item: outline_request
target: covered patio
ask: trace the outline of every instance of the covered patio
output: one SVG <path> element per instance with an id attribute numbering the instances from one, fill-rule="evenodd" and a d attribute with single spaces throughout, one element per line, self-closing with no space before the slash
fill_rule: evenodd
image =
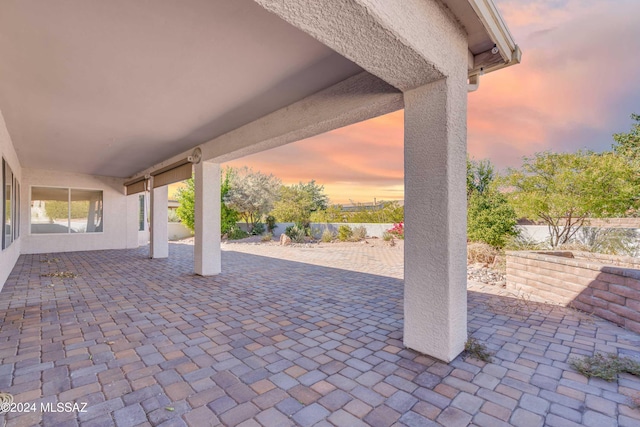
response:
<path id="1" fill-rule="evenodd" d="M 167 238 L 167 185 L 195 175 L 195 243 L 191 271 L 206 277 L 222 272 L 220 245 L 220 164 L 404 108 L 406 265 L 404 277 L 403 345 L 447 362 L 460 355 L 467 337 L 465 266 L 466 233 L 465 196 L 467 92 L 477 90 L 482 75 L 519 63 L 520 51 L 492 0 L 412 0 L 399 3 L 364 0 L 333 1 L 247 0 L 198 0 L 161 2 L 72 0 L 67 2 L 7 1 L 0 3 L 0 153 L 3 159 L 3 236 L 0 257 L 0 284 L 4 282 L 21 254 L 29 254 L 136 248 L 150 234 L 149 256 L 155 260 L 169 257 Z"/>
<path id="2" fill-rule="evenodd" d="M 593 317 L 571 310 L 498 295 L 499 291 L 471 283 L 469 289 L 469 332 L 495 353 L 491 364 L 460 356 L 448 364 L 403 347 L 403 305 L 402 252 L 399 248 L 311 249 L 258 245 L 225 245 L 222 274 L 207 278 L 192 274 L 194 246 L 171 244 L 168 259 L 148 259 L 148 248 L 26 255 L 20 257 L 0 295 L 0 390 L 12 393 L 15 401 L 37 404 L 38 412 L 1 414 L 7 427 L 32 425 L 55 426 L 347 426 L 521 426 L 638 425 L 640 412 L 632 408 L 631 398 L 640 394 L 640 379 L 624 374 L 616 384 L 583 377 L 569 367 L 568 360 L 598 351 L 637 355 L 640 336 Z M 85 412 L 51 413 L 38 410 L 48 402 L 86 402 Z"/>

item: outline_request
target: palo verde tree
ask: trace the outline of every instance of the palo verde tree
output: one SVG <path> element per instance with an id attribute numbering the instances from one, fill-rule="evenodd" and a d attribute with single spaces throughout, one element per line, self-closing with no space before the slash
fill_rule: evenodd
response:
<path id="1" fill-rule="evenodd" d="M 251 169 L 247 167 L 233 170 L 229 177 L 229 187 L 227 192 L 223 199 L 225 204 L 230 208 L 238 212 L 239 215 L 245 222 L 251 233 L 256 223 L 260 221 L 263 216 L 272 210 L 274 204 L 278 197 L 278 192 L 281 186 L 281 181 L 271 174 L 267 175 L 260 172 L 255 172 Z"/>
<path id="2" fill-rule="evenodd" d="M 583 225 L 588 224 L 588 218 L 599 218 L 623 215 L 630 209 L 637 206 L 637 179 L 631 166 L 622 157 L 610 152 L 596 153 L 589 151 L 579 151 L 575 153 L 557 153 L 549 152 L 537 153 L 533 158 L 525 158 L 522 168 L 518 170 L 510 170 L 504 181 L 509 191 L 509 199 L 520 216 L 543 222 L 548 226 L 550 234 L 550 245 L 554 247 L 569 242 Z"/>

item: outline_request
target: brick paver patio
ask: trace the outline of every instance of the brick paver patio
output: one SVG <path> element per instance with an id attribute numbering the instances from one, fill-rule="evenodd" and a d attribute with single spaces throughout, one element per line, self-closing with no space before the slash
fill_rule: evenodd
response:
<path id="1" fill-rule="evenodd" d="M 171 244 L 169 260 L 148 260 L 146 249 L 21 256 L 0 296 L 0 392 L 12 393 L 15 402 L 35 404 L 36 411 L 0 415 L 0 426 L 100 426 L 205 426 L 216 425 L 239 426 L 470 426 L 640 426 L 640 410 L 632 408 L 630 398 L 640 396 L 640 379 L 624 374 L 616 384 L 582 377 L 568 366 L 570 358 L 601 351 L 640 357 L 640 336 L 598 319 L 570 310 L 499 294 L 499 289 L 471 284 L 469 295 L 469 331 L 495 353 L 492 364 L 460 357 L 448 365 L 402 348 L 402 248 L 360 246 L 317 248 L 299 248 L 259 245 L 225 245 L 222 275 L 208 279 L 192 275 L 192 246 Z M 43 412 L 43 404 L 86 403 L 85 412 Z M 41 274 L 69 271 L 78 274 L 76 278 L 46 277 Z"/>

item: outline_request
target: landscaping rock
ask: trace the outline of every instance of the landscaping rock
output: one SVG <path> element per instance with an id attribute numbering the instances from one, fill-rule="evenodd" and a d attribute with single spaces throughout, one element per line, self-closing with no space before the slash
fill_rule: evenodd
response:
<path id="1" fill-rule="evenodd" d="M 291 245 L 292 242 L 290 237 L 285 234 L 282 234 L 280 237 L 280 244 L 283 245 Z"/>

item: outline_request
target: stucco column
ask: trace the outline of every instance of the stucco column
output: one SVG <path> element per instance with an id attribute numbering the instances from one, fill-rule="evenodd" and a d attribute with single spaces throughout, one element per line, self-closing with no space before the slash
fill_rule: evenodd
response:
<path id="1" fill-rule="evenodd" d="M 220 164 L 208 162 L 201 162 L 195 165 L 195 233 L 194 266 L 196 274 L 204 276 L 215 275 L 221 273 L 221 253 L 220 242 L 221 221 Z"/>
<path id="2" fill-rule="evenodd" d="M 451 361 L 463 350 L 467 335 L 466 248 L 466 78 L 462 74 L 456 78 L 451 77 L 405 92 L 405 239 L 404 344 L 410 348 L 447 362 Z"/>
<path id="3" fill-rule="evenodd" d="M 154 188 L 150 191 L 151 197 L 150 203 L 151 207 L 150 236 L 150 258 L 168 258 L 168 187 L 167 185 L 158 188 Z"/>

